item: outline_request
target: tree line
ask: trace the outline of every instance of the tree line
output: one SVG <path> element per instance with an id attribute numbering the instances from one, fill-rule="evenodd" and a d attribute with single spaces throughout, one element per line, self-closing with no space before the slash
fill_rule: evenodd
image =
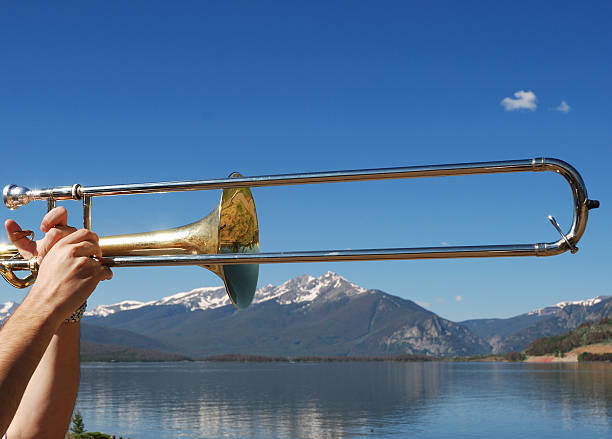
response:
<path id="1" fill-rule="evenodd" d="M 562 336 L 555 336 L 543 338 L 534 341 L 526 348 L 525 353 L 528 355 L 537 356 L 553 354 L 559 356 L 564 354 L 578 347 L 603 342 L 608 340 L 612 340 L 612 321 L 609 317 L 603 319 L 596 323 L 584 322 L 575 329 Z"/>

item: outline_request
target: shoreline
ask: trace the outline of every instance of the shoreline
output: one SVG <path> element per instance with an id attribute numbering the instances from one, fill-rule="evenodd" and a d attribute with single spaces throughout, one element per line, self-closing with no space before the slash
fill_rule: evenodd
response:
<path id="1" fill-rule="evenodd" d="M 301 356 L 295 357 L 233 354 L 215 355 L 203 358 L 159 359 L 144 360 L 136 358 L 132 359 L 105 359 L 85 358 L 81 359 L 81 363 L 134 363 L 138 362 L 147 363 L 174 362 L 218 362 L 281 363 L 326 363 L 357 362 L 494 362 L 537 363 L 579 363 L 578 356 L 585 352 L 593 354 L 612 354 L 612 343 L 600 343 L 576 348 L 571 351 L 561 355 L 550 354 L 539 356 L 526 356 L 520 353 L 514 352 L 506 354 L 498 354 L 464 357 L 447 357 L 410 354 L 403 354 L 383 356 Z"/>
<path id="2" fill-rule="evenodd" d="M 527 356 L 524 362 L 533 363 L 579 363 L 578 358 L 579 355 L 585 352 L 596 354 L 605 354 L 612 353 L 612 343 L 606 342 L 577 347 L 561 356 L 556 356 L 552 354 L 539 356 Z"/>

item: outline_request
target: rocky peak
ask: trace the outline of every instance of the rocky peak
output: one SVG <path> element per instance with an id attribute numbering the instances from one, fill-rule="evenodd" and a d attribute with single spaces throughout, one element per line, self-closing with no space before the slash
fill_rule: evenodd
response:
<path id="1" fill-rule="evenodd" d="M 545 307 L 529 312 L 528 315 L 539 315 L 537 316 L 553 315 L 557 314 L 559 311 L 569 307 L 575 307 L 590 308 L 607 300 L 612 298 L 612 296 L 599 296 L 589 299 L 574 301 L 565 301 L 557 303 L 557 304 Z"/>
<path id="2" fill-rule="evenodd" d="M 319 277 L 304 275 L 292 279 L 278 286 L 270 285 L 265 286 L 256 291 L 253 304 L 274 300 L 283 305 L 287 305 L 299 303 L 308 304 L 318 300 L 336 300 L 342 297 L 347 297 L 365 293 L 365 289 L 349 281 L 336 273 L 330 271 Z M 231 304 L 223 286 L 198 288 L 168 296 L 156 301 L 144 302 L 129 300 L 109 305 L 100 305 L 86 312 L 86 316 L 93 316 L 106 317 L 117 312 L 131 310 L 149 306 L 163 306 L 180 305 L 185 307 L 190 311 L 213 309 Z"/>
<path id="3" fill-rule="evenodd" d="M 257 291 L 255 298 L 254 303 L 261 303 L 270 300 L 276 300 L 279 304 L 284 305 L 299 303 L 309 303 L 318 300 L 333 300 L 342 297 L 352 296 L 365 293 L 367 290 L 349 281 L 336 273 L 330 271 L 325 274 L 317 278 L 309 275 L 303 275 L 290 280 L 277 287 L 267 286 Z"/>

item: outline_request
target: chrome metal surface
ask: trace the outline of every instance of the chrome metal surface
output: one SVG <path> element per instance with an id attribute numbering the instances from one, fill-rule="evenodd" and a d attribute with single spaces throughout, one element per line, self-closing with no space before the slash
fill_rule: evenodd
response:
<path id="1" fill-rule="evenodd" d="M 578 248 L 573 245 L 562 231 L 558 223 L 555 218 L 551 215 L 549 215 L 548 218 L 551 223 L 561 236 L 570 249 L 571 253 L 574 254 L 578 251 Z"/>
<path id="2" fill-rule="evenodd" d="M 272 175 L 219 179 L 131 184 L 79 187 L 76 196 L 101 196 L 203 190 L 220 189 L 242 187 L 252 187 L 275 186 L 375 180 L 409 178 L 435 177 L 461 175 L 538 171 L 564 169 L 571 166 L 564 162 L 554 159 L 528 159 L 523 160 L 419 166 L 322 172 Z M 28 201 L 54 196 L 57 200 L 75 199 L 70 186 L 37 190 L 28 190 Z"/>
<path id="3" fill-rule="evenodd" d="M 85 187 L 77 185 L 37 190 L 30 190 L 12 185 L 5 187 L 4 192 L 5 204 L 12 209 L 35 199 L 45 199 L 52 196 L 56 199 L 73 199 L 77 197 L 119 195 L 199 190 L 291 185 L 373 180 L 431 177 L 500 173 L 552 171 L 563 176 L 570 185 L 574 200 L 574 217 L 569 231 L 565 234 L 568 240 L 575 245 L 584 232 L 588 216 L 588 209 L 596 204 L 595 200 L 588 200 L 586 188 L 580 174 L 569 164 L 561 160 L 549 158 L 506 161 L 420 166 L 374 169 L 274 175 L 191 181 L 150 183 Z M 569 247 L 563 238 L 554 245 L 548 246 L 547 254 L 557 254 L 567 250 Z"/>
<path id="4" fill-rule="evenodd" d="M 156 266 L 203 265 L 220 275 L 227 285 L 227 274 L 232 266 L 274 263 L 336 261 L 457 258 L 520 256 L 551 256 L 575 249 L 586 228 L 589 209 L 599 207 L 599 201 L 588 199 L 586 187 L 579 173 L 565 161 L 549 158 L 536 159 L 373 169 L 242 177 L 237 173 L 225 179 L 131 184 L 87 187 L 78 185 L 36 190 L 10 185 L 3 189 L 4 201 L 9 208 L 15 208 L 34 200 L 52 197 L 59 200 L 83 198 L 85 207 L 90 197 L 116 195 L 219 189 L 224 189 L 219 212 L 220 218 L 217 251 L 213 242 L 192 244 L 188 237 L 199 223 L 159 232 L 153 240 L 148 234 L 139 234 L 138 240 L 126 237 L 102 238 L 104 262 L 110 266 Z M 267 253 L 258 253 L 258 234 L 254 203 L 251 212 L 244 212 L 237 209 L 225 219 L 229 229 L 224 228 L 223 203 L 227 196 L 231 200 L 249 188 L 257 187 L 392 179 L 541 171 L 556 172 L 569 183 L 573 198 L 573 219 L 569 231 L 565 234 L 559 229 L 562 238 L 555 242 L 526 244 L 348 250 L 306 251 Z M 11 270 L 27 269 L 25 261 L 3 260 L 0 264 Z M 208 232 L 198 235 L 203 240 L 216 227 L 207 225 Z M 163 238 L 171 230 L 173 235 L 171 243 Z M 119 245 L 112 244 L 114 239 L 119 239 Z M 212 222 L 208 217 L 200 221 Z M 226 238 L 226 230 L 233 230 Z M 122 246 L 129 250 L 123 253 Z M 245 277 L 252 280 L 252 274 Z"/>
<path id="5" fill-rule="evenodd" d="M 82 198 L 83 208 L 83 228 L 90 230 L 91 230 L 91 215 L 92 201 L 91 197 L 87 196 L 86 196 Z"/>
<path id="6" fill-rule="evenodd" d="M 9 209 L 13 210 L 19 207 L 28 203 L 32 200 L 30 194 L 32 191 L 25 187 L 14 185 L 6 185 L 3 190 L 3 200 L 5 204 Z"/>

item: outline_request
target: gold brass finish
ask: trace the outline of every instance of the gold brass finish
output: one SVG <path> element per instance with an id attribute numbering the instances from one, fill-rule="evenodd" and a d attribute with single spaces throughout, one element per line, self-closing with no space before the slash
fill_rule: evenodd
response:
<path id="1" fill-rule="evenodd" d="M 37 273 L 35 259 L 29 263 L 32 273 L 23 278 L 18 278 L 11 269 L 0 263 L 0 275 L 2 275 L 11 286 L 21 289 L 26 288 L 33 284 L 36 279 Z M 0 261 L 7 259 L 10 260 L 18 257 L 18 252 L 15 246 L 0 243 Z"/>
<path id="2" fill-rule="evenodd" d="M 206 217 L 196 222 L 179 227 L 149 232 L 101 237 L 99 243 L 103 256 L 138 256 L 183 255 L 234 253 L 259 253 L 259 232 L 255 204 L 249 188 L 232 188 L 223 190 L 220 202 Z M 216 265 L 201 265 L 210 270 L 223 280 L 230 299 L 237 308 L 246 308 L 252 299 L 257 282 L 258 264 L 253 264 L 237 267 L 227 267 Z M 9 269 L 0 263 L 0 274 L 14 287 L 25 288 L 31 285 L 36 277 L 36 267 L 32 267 L 34 272 L 21 280 Z M 15 258 L 19 253 L 14 245 L 0 244 L 0 260 Z M 239 173 L 233 173 L 230 177 L 240 177 Z"/>
<path id="3" fill-rule="evenodd" d="M 125 267 L 199 265 L 208 268 L 222 278 L 232 302 L 239 308 L 246 308 L 251 302 L 257 281 L 259 264 L 335 261 L 365 261 L 460 258 L 546 256 L 559 255 L 570 249 L 573 254 L 578 250 L 577 244 L 585 231 L 590 210 L 600 207 L 597 200 L 589 199 L 584 181 L 578 171 L 568 163 L 554 158 L 533 158 L 531 159 L 336 171 L 242 177 L 238 173 L 222 179 L 146 183 L 94 186 L 82 186 L 78 184 L 40 189 L 32 189 L 12 184 L 5 186 L 2 192 L 4 204 L 10 209 L 15 209 L 37 200 L 46 200 L 50 209 L 59 200 L 79 200 L 83 202 L 84 226 L 90 228 L 92 197 L 221 189 L 223 193 L 219 205 L 206 218 L 186 226 L 153 232 L 102 238 L 103 264 L 112 267 Z M 501 244 L 425 247 L 410 247 L 269 252 L 260 254 L 256 211 L 249 188 L 309 184 L 413 178 L 512 173 L 518 172 L 552 172 L 564 178 L 570 186 L 573 202 L 573 218 L 569 229 L 565 234 L 555 220 L 550 220 L 562 237 L 558 241 L 517 244 Z M 32 283 L 33 278 L 18 279 L 12 272 L 18 270 L 37 271 L 37 262 L 19 259 L 15 246 L 0 246 L 0 272 L 13 286 L 24 287 Z"/>
<path id="4" fill-rule="evenodd" d="M 102 237 L 99 242 L 103 256 L 138 256 L 183 255 L 232 253 L 259 253 L 259 233 L 255 206 L 251 191 L 247 188 L 224 189 L 220 202 L 206 217 L 196 222 L 179 227 L 150 232 Z M 239 308 L 247 307 L 252 299 L 252 293 L 245 307 L 243 296 L 244 292 L 237 292 L 233 280 L 240 276 L 244 270 L 257 271 L 257 264 L 248 264 L 252 267 L 225 267 L 221 265 L 200 265 L 216 274 L 223 280 L 232 303 Z M 253 294 L 257 281 L 257 275 L 251 282 Z M 234 173 L 230 176 L 239 178 L 240 174 Z"/>

